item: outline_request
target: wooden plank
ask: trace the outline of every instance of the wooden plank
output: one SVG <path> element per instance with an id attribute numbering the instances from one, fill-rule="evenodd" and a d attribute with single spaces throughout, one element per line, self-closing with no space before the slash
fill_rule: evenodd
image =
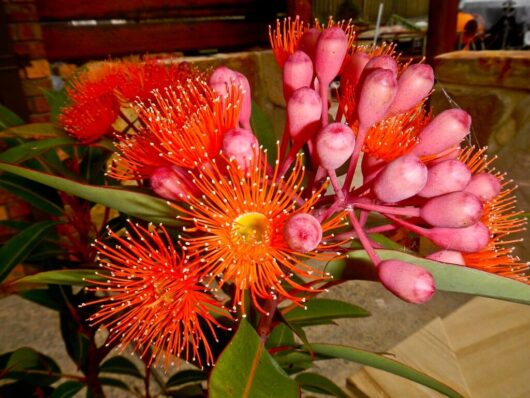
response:
<path id="1" fill-rule="evenodd" d="M 458 8 L 459 0 L 429 0 L 429 26 L 427 34 L 427 62 L 432 65 L 435 56 L 444 53 L 455 50 L 457 38 L 456 29 Z"/>
<path id="2" fill-rule="evenodd" d="M 151 53 L 181 51 L 190 51 L 204 49 L 220 49 L 224 50 L 242 48 L 267 43 L 267 29 L 265 23 L 242 20 L 225 20 L 221 21 L 150 23 L 143 23 L 119 25 L 75 26 L 61 23 L 43 24 L 43 33 L 48 59 L 53 60 L 69 60 L 73 59 L 84 60 L 92 58 L 104 58 L 110 55 L 122 55 L 134 53 Z"/>
<path id="3" fill-rule="evenodd" d="M 187 17 L 205 14 L 205 9 L 211 15 L 219 15 L 218 13 L 234 12 L 246 14 L 257 10 L 260 6 L 260 2 L 256 0 L 112 0 L 37 0 L 36 2 L 41 20 L 89 19 L 122 18 L 146 18 L 154 15 Z M 216 10 L 216 14 L 212 14 L 212 10 Z"/>

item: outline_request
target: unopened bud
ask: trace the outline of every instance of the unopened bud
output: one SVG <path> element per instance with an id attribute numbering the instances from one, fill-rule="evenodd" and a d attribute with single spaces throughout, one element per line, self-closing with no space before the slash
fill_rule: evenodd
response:
<path id="1" fill-rule="evenodd" d="M 181 200 L 184 196 L 197 193 L 197 189 L 192 182 L 186 170 L 176 166 L 172 166 L 170 167 L 162 167 L 157 169 L 150 178 L 150 184 L 153 191 L 163 198 L 176 201 Z"/>
<path id="2" fill-rule="evenodd" d="M 418 196 L 429 198 L 449 193 L 463 190 L 468 184 L 471 179 L 471 172 L 467 166 L 462 162 L 454 159 L 450 159 L 435 164 L 428 169 L 428 176 L 426 185 L 418 194 Z"/>
<path id="3" fill-rule="evenodd" d="M 331 123 L 321 130 L 320 130 L 315 138 L 316 149 L 320 162 L 321 166 L 328 170 L 334 170 L 338 168 L 351 157 L 355 146 L 355 137 L 351 128 L 344 124 L 340 123 Z"/>
<path id="4" fill-rule="evenodd" d="M 458 265 L 465 265 L 465 261 L 463 256 L 461 252 L 452 250 L 440 250 L 429 255 L 425 258 L 432 260 L 440 262 Z"/>
<path id="5" fill-rule="evenodd" d="M 435 292 L 435 283 L 434 279 L 429 271 L 417 265 L 397 260 L 387 260 L 381 262 L 377 267 L 378 276 L 383 285 L 391 292 L 398 297 L 407 302 L 415 304 L 420 304 L 429 301 Z"/>
<path id="6" fill-rule="evenodd" d="M 303 144 L 313 136 L 319 128 L 322 108 L 322 102 L 320 97 L 317 92 L 309 88 L 304 87 L 296 90 L 292 95 L 287 104 L 287 123 L 289 134 L 294 141 L 299 144 Z"/>
<path id="7" fill-rule="evenodd" d="M 314 62 L 315 66 L 315 71 L 321 85 L 329 85 L 334 78 L 336 77 L 340 70 L 347 51 L 347 38 L 345 33 L 340 27 L 332 27 L 323 30 L 320 34 L 316 45 Z"/>
<path id="8" fill-rule="evenodd" d="M 460 191 L 450 193 L 432 198 L 423 205 L 420 211 L 420 216 L 432 226 L 441 227 L 458 228 L 467 227 L 474 224 L 479 221 L 483 213 L 483 206 L 480 200 L 474 195 L 467 192 Z"/>
<path id="9" fill-rule="evenodd" d="M 367 75 L 363 82 L 361 87 L 358 105 L 358 117 L 361 125 L 367 128 L 369 128 L 384 118 L 389 108 L 395 97 L 397 90 L 397 81 L 394 75 L 390 70 L 382 69 L 377 69 Z"/>
<path id="10" fill-rule="evenodd" d="M 398 114 L 403 113 L 411 109 L 426 97 L 428 96 L 434 84 L 434 73 L 432 67 L 426 64 L 415 64 L 409 66 L 398 79 L 398 88 L 396 96 L 390 108 L 389 113 L 394 114 Z"/>
<path id="11" fill-rule="evenodd" d="M 391 162 L 380 172 L 375 181 L 374 186 L 374 191 L 379 200 L 389 203 L 398 202 L 416 195 L 424 187 L 427 180 L 428 173 L 427 168 L 415 155 L 405 155 L 395 159 Z"/>
<path id="12" fill-rule="evenodd" d="M 419 143 L 412 149 L 411 153 L 420 156 L 431 155 L 440 153 L 458 144 L 469 134 L 471 122 L 471 117 L 467 112 L 457 109 L 451 109 L 442 112 L 438 115 L 423 129 L 419 135 Z"/>
<path id="13" fill-rule="evenodd" d="M 257 138 L 248 130 L 239 128 L 233 128 L 225 133 L 222 143 L 222 151 L 230 158 L 234 158 L 243 170 L 247 170 L 256 155 L 259 145 Z"/>
<path id="14" fill-rule="evenodd" d="M 499 179 L 490 173 L 485 172 L 474 175 L 469 183 L 465 188 L 465 191 L 472 193 L 478 197 L 482 202 L 486 202 L 491 200 L 497 196 L 500 192 L 502 188 L 501 181 L 500 183 Z"/>
<path id="15" fill-rule="evenodd" d="M 398 67 L 397 63 L 393 57 L 388 55 L 382 55 L 371 58 L 365 67 L 365 73 L 370 73 L 374 70 L 379 68 L 382 69 L 386 69 L 392 72 L 395 77 L 397 77 Z"/>
<path id="16" fill-rule="evenodd" d="M 359 82 L 363 71 L 370 58 L 367 53 L 361 52 L 357 52 L 348 57 L 342 73 L 340 82 L 341 86 L 341 90 L 343 90 L 345 85 L 349 85 L 355 88 Z"/>
<path id="17" fill-rule="evenodd" d="M 313 78 L 313 66 L 311 58 L 307 54 L 302 51 L 296 51 L 288 57 L 284 64 L 283 71 L 283 90 L 285 99 L 288 101 L 294 91 L 300 88 L 310 86 Z"/>
<path id="18" fill-rule="evenodd" d="M 283 234 L 287 245 L 293 250 L 303 253 L 314 250 L 320 243 L 322 238 L 322 228 L 320 223 L 316 218 L 309 214 L 305 213 L 298 213 L 288 219 L 285 224 Z"/>
<path id="19" fill-rule="evenodd" d="M 250 85 L 248 79 L 242 74 L 236 71 L 236 74 L 238 81 L 244 92 L 242 98 L 240 107 L 240 111 L 238 120 L 241 126 L 245 129 L 250 130 L 251 128 L 250 123 L 251 113 L 252 99 L 252 95 Z"/>
<path id="20" fill-rule="evenodd" d="M 454 228 L 436 227 L 429 230 L 426 235 L 431 241 L 441 248 L 446 249 L 464 252 L 478 252 L 487 246 L 490 237 L 488 229 L 485 225 L 480 222 L 478 222 L 471 226 L 463 228 Z"/>
<path id="21" fill-rule="evenodd" d="M 300 40 L 299 45 L 299 49 L 306 53 L 314 62 L 317 43 L 320 36 L 321 32 L 315 28 L 310 28 L 304 32 Z"/>

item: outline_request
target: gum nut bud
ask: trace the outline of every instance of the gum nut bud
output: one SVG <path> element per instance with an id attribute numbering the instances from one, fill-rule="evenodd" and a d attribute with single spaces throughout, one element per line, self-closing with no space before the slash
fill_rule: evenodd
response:
<path id="1" fill-rule="evenodd" d="M 420 217 L 432 226 L 441 227 L 458 228 L 467 227 L 474 224 L 479 221 L 483 213 L 483 207 L 482 203 L 474 194 L 462 191 L 450 193 L 432 198 L 423 205 L 420 211 Z"/>
<path id="2" fill-rule="evenodd" d="M 299 45 L 299 49 L 306 53 L 314 62 L 315 59 L 315 54 L 317 43 L 321 33 L 321 31 L 314 28 L 310 28 L 304 32 L 300 40 Z"/>
<path id="3" fill-rule="evenodd" d="M 222 96 L 227 94 L 232 84 L 234 84 L 238 79 L 236 72 L 226 67 L 222 66 L 215 69 L 211 75 L 208 80 L 208 86 L 214 90 L 217 93 Z"/>
<path id="4" fill-rule="evenodd" d="M 185 169 L 175 166 L 170 167 L 162 167 L 157 169 L 150 178 L 150 184 L 153 191 L 163 198 L 171 200 L 180 200 L 185 196 L 191 194 L 195 194 L 197 190 L 196 189 Z"/>
<path id="5" fill-rule="evenodd" d="M 471 226 L 463 228 L 453 228 L 437 227 L 430 229 L 426 235 L 430 240 L 442 249 L 459 251 L 464 252 L 478 252 L 487 246 L 490 237 L 488 229 L 483 223 L 479 222 Z"/>
<path id="6" fill-rule="evenodd" d="M 394 58 L 388 55 L 382 55 L 375 57 L 371 58 L 365 67 L 365 71 L 368 73 L 378 68 L 390 70 L 396 78 L 398 71 L 398 67 L 397 63 Z"/>
<path id="7" fill-rule="evenodd" d="M 377 267 L 378 276 L 382 284 L 391 292 L 398 297 L 407 302 L 415 304 L 420 304 L 429 301 L 435 292 L 435 282 L 433 277 L 429 271 L 419 266 L 406 262 L 395 260 L 387 260 L 381 262 Z"/>
<path id="8" fill-rule="evenodd" d="M 295 90 L 287 104 L 287 122 L 289 134 L 294 141 L 298 143 L 303 143 L 310 139 L 316 132 L 320 124 L 322 108 L 322 102 L 320 97 L 317 92 L 309 88 L 305 87 Z"/>
<path id="9" fill-rule="evenodd" d="M 465 265 L 465 261 L 463 256 L 461 252 L 452 250 L 440 250 L 429 255 L 425 258 L 432 260 L 440 262 L 458 265 Z"/>
<path id="10" fill-rule="evenodd" d="M 357 112 L 361 126 L 368 128 L 372 126 L 384 118 L 389 108 L 395 97 L 397 90 L 397 81 L 391 70 L 381 69 L 376 69 L 368 74 L 364 80 L 361 87 Z"/>
<path id="11" fill-rule="evenodd" d="M 493 175 L 489 173 L 483 172 L 485 173 L 480 173 L 473 176 L 472 177 L 469 183 L 465 188 L 465 191 L 472 193 L 478 197 L 482 202 L 486 202 L 491 200 L 501 193 L 502 185 L 499 179 Z"/>
<path id="12" fill-rule="evenodd" d="M 356 52 L 347 58 L 341 77 L 341 89 L 345 89 L 343 86 L 347 84 L 352 86 L 354 88 L 358 83 L 361 77 L 363 71 L 370 58 L 367 53 L 361 52 Z"/>
<path id="13" fill-rule="evenodd" d="M 340 27 L 332 27 L 322 31 L 319 37 L 316 45 L 314 63 L 316 74 L 321 84 L 326 85 L 330 84 L 333 79 L 338 75 L 347 52 L 347 38 L 345 33 Z"/>
<path id="14" fill-rule="evenodd" d="M 415 64 L 409 66 L 401 75 L 398 80 L 398 90 L 389 112 L 392 114 L 398 114 L 403 113 L 411 109 L 426 97 L 428 96 L 431 91 L 434 84 L 434 73 L 431 66 L 424 64 Z"/>
<path id="15" fill-rule="evenodd" d="M 250 129 L 251 105 L 252 98 L 251 94 L 251 90 L 249 82 L 245 75 L 235 71 L 237 77 L 237 81 L 243 90 L 243 94 L 242 99 L 239 116 L 239 122 L 244 129 Z"/>
<path id="16" fill-rule="evenodd" d="M 378 199 L 384 202 L 391 203 L 398 202 L 416 195 L 425 185 L 428 174 L 427 167 L 421 162 L 419 158 L 413 155 L 404 155 L 390 162 L 378 175 L 374 183 L 374 191 Z"/>
<path id="17" fill-rule="evenodd" d="M 223 152 L 230 158 L 234 158 L 243 170 L 247 170 L 250 164 L 255 157 L 259 144 L 257 138 L 248 130 L 240 128 L 234 128 L 227 131 L 223 137 L 222 146 Z"/>
<path id="18" fill-rule="evenodd" d="M 314 250 L 320 243 L 322 238 L 322 228 L 320 223 L 316 218 L 309 214 L 305 213 L 298 213 L 288 219 L 284 226 L 283 236 L 288 246 L 293 250 L 303 253 Z"/>
<path id="19" fill-rule="evenodd" d="M 445 160 L 428 168 L 428 176 L 426 185 L 418 194 L 418 196 L 428 198 L 437 196 L 452 192 L 461 191 L 466 187 L 471 179 L 472 174 L 468 167 L 463 162 L 453 159 Z"/>
<path id="20" fill-rule="evenodd" d="M 451 109 L 442 112 L 438 115 L 423 129 L 419 135 L 419 143 L 413 148 L 411 152 L 418 156 L 422 156 L 436 154 L 440 153 L 460 143 L 470 132 L 471 118 L 468 113 L 459 109 Z"/>
<path id="21" fill-rule="evenodd" d="M 322 167 L 328 170 L 334 170 L 338 168 L 348 160 L 352 154 L 355 146 L 355 137 L 351 128 L 344 124 L 336 122 L 338 123 L 331 123 L 317 133 L 315 140 L 316 150 Z"/>
<path id="22" fill-rule="evenodd" d="M 309 87 L 313 78 L 313 65 L 310 57 L 302 51 L 296 51 L 288 57 L 284 64 L 283 71 L 283 87 L 284 97 L 288 100 L 296 89 L 304 87 Z"/>

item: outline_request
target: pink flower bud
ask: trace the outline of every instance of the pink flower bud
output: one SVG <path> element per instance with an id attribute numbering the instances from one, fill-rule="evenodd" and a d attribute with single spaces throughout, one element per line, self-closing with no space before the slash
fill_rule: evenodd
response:
<path id="1" fill-rule="evenodd" d="M 300 40 L 299 45 L 299 49 L 306 53 L 314 62 L 317 43 L 321 33 L 320 31 L 314 28 L 310 28 L 304 32 Z"/>
<path id="2" fill-rule="evenodd" d="M 358 116 L 361 126 L 368 128 L 372 126 L 384 118 L 389 108 L 395 97 L 397 90 L 397 81 L 391 70 L 381 69 L 376 69 L 368 74 L 364 80 L 361 87 L 358 105 Z"/>
<path id="3" fill-rule="evenodd" d="M 284 64 L 283 71 L 283 90 L 285 99 L 289 100 L 293 92 L 297 89 L 304 87 L 309 87 L 313 79 L 313 65 L 310 57 L 302 51 L 296 51 L 288 57 Z"/>
<path id="4" fill-rule="evenodd" d="M 197 190 L 186 170 L 176 166 L 170 167 L 163 167 L 156 170 L 150 178 L 150 184 L 152 189 L 160 196 L 166 199 L 179 201 L 187 195 L 193 195 L 197 193 Z"/>
<path id="5" fill-rule="evenodd" d="M 247 170 L 253 159 L 255 158 L 259 144 L 257 139 L 249 130 L 238 128 L 233 128 L 226 132 L 223 138 L 222 147 L 223 152 L 230 158 L 234 158 L 243 170 Z"/>
<path id="6" fill-rule="evenodd" d="M 415 155 L 405 155 L 395 159 L 386 166 L 378 175 L 374 183 L 374 191 L 379 200 L 389 203 L 398 202 L 416 195 L 425 185 L 428 173 L 427 168 Z"/>
<path id="7" fill-rule="evenodd" d="M 288 219 L 284 226 L 283 236 L 288 246 L 293 250 L 303 253 L 314 250 L 320 243 L 322 238 L 322 228 L 320 223 L 316 218 L 309 214 L 305 213 L 298 213 Z"/>
<path id="8" fill-rule="evenodd" d="M 435 292 L 435 283 L 434 279 L 429 271 L 417 265 L 397 260 L 387 260 L 381 262 L 377 268 L 378 276 L 383 285 L 391 292 L 398 297 L 407 302 L 415 304 L 420 304 L 429 301 Z"/>
<path id="9" fill-rule="evenodd" d="M 393 74 L 394 77 L 397 77 L 398 67 L 397 63 L 394 58 L 388 55 L 382 55 L 371 58 L 365 67 L 365 72 L 370 73 L 377 68 L 390 70 Z"/>
<path id="10" fill-rule="evenodd" d="M 426 185 L 418 194 L 418 196 L 429 198 L 449 193 L 463 190 L 468 184 L 471 179 L 471 172 L 467 166 L 462 162 L 457 160 L 451 159 L 437 163 L 428 169 L 428 176 Z"/>
<path id="11" fill-rule="evenodd" d="M 341 77 L 341 91 L 346 84 L 350 85 L 354 87 L 358 84 L 362 73 L 366 65 L 370 59 L 367 53 L 361 52 L 356 52 L 349 57 L 346 62 Z"/>
<path id="12" fill-rule="evenodd" d="M 490 238 L 488 228 L 480 222 L 479 222 L 471 226 L 463 228 L 452 228 L 436 227 L 429 230 L 426 235 L 430 240 L 438 246 L 444 249 L 455 250 L 463 252 L 477 252 L 487 246 Z"/>
<path id="13" fill-rule="evenodd" d="M 318 133 L 315 139 L 316 150 L 319 157 L 321 166 L 329 170 L 335 170 L 350 158 L 353 152 L 355 145 L 355 137 L 351 128 L 344 124 L 340 123 L 331 123 L 321 130 Z"/>
<path id="14" fill-rule="evenodd" d="M 320 84 L 327 86 L 336 77 L 340 70 L 347 51 L 347 38 L 345 33 L 340 27 L 332 27 L 323 30 L 320 34 L 316 45 L 314 63 L 316 74 L 319 80 Z"/>
<path id="15" fill-rule="evenodd" d="M 434 73 L 432 67 L 426 64 L 415 64 L 409 66 L 398 79 L 398 88 L 396 97 L 390 108 L 389 113 L 394 114 L 398 114 L 403 113 L 411 109 L 426 97 L 428 96 L 434 84 Z"/>
<path id="16" fill-rule="evenodd" d="M 441 227 L 458 228 L 467 227 L 474 224 L 479 221 L 483 213 L 483 207 L 481 201 L 474 195 L 467 192 L 460 191 L 450 193 L 432 198 L 423 205 L 420 211 L 420 216 L 432 226 Z"/>
<path id="17" fill-rule="evenodd" d="M 469 183 L 465 188 L 465 191 L 473 194 L 477 196 L 482 202 L 486 202 L 491 200 L 497 196 L 500 192 L 502 188 L 501 183 L 498 178 L 493 175 L 485 172 L 474 175 Z"/>
<path id="18" fill-rule="evenodd" d="M 461 252 L 452 250 L 443 250 L 432 253 L 425 258 L 432 260 L 440 262 L 458 265 L 465 265 L 465 261 L 463 256 Z"/>
<path id="19" fill-rule="evenodd" d="M 251 108 L 252 98 L 250 85 L 248 79 L 242 74 L 236 71 L 236 75 L 239 83 L 243 90 L 243 94 L 241 103 L 240 107 L 240 111 L 238 120 L 240 124 L 244 129 L 251 130 L 250 122 L 251 114 Z"/>
<path id="20" fill-rule="evenodd" d="M 322 102 L 320 97 L 317 92 L 309 88 L 304 87 L 296 90 L 292 95 L 287 104 L 287 124 L 289 133 L 291 137 L 298 145 L 302 145 L 314 135 L 319 127 L 322 108 Z"/>
<path id="21" fill-rule="evenodd" d="M 469 134 L 471 122 L 471 117 L 467 112 L 457 109 L 451 109 L 442 112 L 433 119 L 422 131 L 419 136 L 419 143 L 412 149 L 411 153 L 421 156 L 436 154 L 440 153 L 458 144 Z"/>

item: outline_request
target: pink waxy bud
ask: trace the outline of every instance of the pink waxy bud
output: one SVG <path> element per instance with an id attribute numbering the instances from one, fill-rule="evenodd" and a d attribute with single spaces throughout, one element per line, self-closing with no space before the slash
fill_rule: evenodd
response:
<path id="1" fill-rule="evenodd" d="M 340 123 L 331 123 L 321 130 L 318 133 L 315 139 L 316 148 L 320 161 L 321 166 L 329 170 L 335 170 L 348 160 L 352 154 L 355 146 L 355 137 L 351 128 L 344 124 Z"/>
<path id="2" fill-rule="evenodd" d="M 443 250 L 432 253 L 425 258 L 432 260 L 451 264 L 460 265 L 465 265 L 465 261 L 463 256 L 461 252 L 452 250 Z"/>
<path id="3" fill-rule="evenodd" d="M 398 89 L 396 97 L 390 108 L 389 113 L 394 114 L 398 114 L 403 113 L 413 108 L 429 94 L 434 84 L 434 74 L 431 66 L 424 64 L 415 64 L 409 66 L 398 79 Z"/>
<path id="4" fill-rule="evenodd" d="M 389 108 L 395 97 L 397 90 L 397 81 L 391 70 L 381 69 L 377 69 L 367 75 L 363 82 L 360 92 L 358 107 L 358 115 L 361 126 L 369 128 L 384 118 Z"/>
<path id="5" fill-rule="evenodd" d="M 252 161 L 255 157 L 259 144 L 257 139 L 249 130 L 238 128 L 233 128 L 225 133 L 222 143 L 222 151 L 230 158 L 234 158 L 243 170 L 247 170 Z"/>
<path id="6" fill-rule="evenodd" d="M 431 241 L 441 248 L 446 249 L 464 252 L 477 252 L 487 246 L 490 238 L 488 228 L 480 222 L 479 222 L 471 226 L 463 228 L 454 228 L 436 227 L 429 230 L 426 235 Z"/>
<path id="7" fill-rule="evenodd" d="M 293 93 L 287 104 L 287 124 L 289 133 L 292 139 L 300 146 L 312 137 L 316 132 L 319 127 L 322 108 L 322 102 L 320 97 L 317 92 L 309 88 L 300 88 Z"/>
<path id="8" fill-rule="evenodd" d="M 397 260 L 387 260 L 381 262 L 377 268 L 378 276 L 383 285 L 391 292 L 398 297 L 407 302 L 415 304 L 420 304 L 429 301 L 435 292 L 435 283 L 434 279 L 429 271 L 417 265 Z"/>
<path id="9" fill-rule="evenodd" d="M 170 167 L 162 167 L 157 169 L 150 178 L 150 184 L 152 189 L 160 196 L 166 199 L 173 200 L 180 200 L 187 195 L 198 193 L 197 190 L 186 170 L 176 166 Z"/>
<path id="10" fill-rule="evenodd" d="M 485 172 L 474 175 L 469 183 L 465 188 L 465 191 L 472 193 L 478 197 L 482 202 L 486 202 L 491 200 L 497 196 L 500 192 L 502 188 L 501 183 L 498 178 L 493 175 Z"/>
<path id="11" fill-rule="evenodd" d="M 309 28 L 311 29 L 306 30 L 302 36 L 299 43 L 299 49 L 306 53 L 314 62 L 315 59 L 315 55 L 317 43 L 321 33 L 322 32 L 314 28 Z"/>
<path id="12" fill-rule="evenodd" d="M 427 168 L 415 155 L 405 155 L 395 159 L 386 166 L 378 175 L 374 183 L 374 191 L 379 200 L 389 203 L 398 202 L 416 195 L 425 185 L 428 173 Z"/>
<path id="13" fill-rule="evenodd" d="M 326 28 L 321 32 L 316 45 L 314 62 L 315 66 L 315 71 L 321 85 L 328 86 L 335 77 L 336 77 L 340 70 L 347 51 L 347 38 L 345 32 L 339 27 Z"/>
<path id="14" fill-rule="evenodd" d="M 432 226 L 441 227 L 458 228 L 467 227 L 474 224 L 479 221 L 483 213 L 483 207 L 481 201 L 474 195 L 467 192 L 460 191 L 450 193 L 432 198 L 423 205 L 420 211 L 420 216 Z"/>
<path id="15" fill-rule="evenodd" d="M 361 52 L 357 52 L 348 57 L 343 72 L 341 76 L 341 90 L 343 90 L 346 84 L 350 85 L 354 88 L 359 82 L 362 73 L 366 65 L 370 59 L 367 53 Z"/>
<path id="16" fill-rule="evenodd" d="M 250 122 L 251 112 L 251 105 L 252 101 L 250 84 L 247 78 L 242 73 L 236 72 L 237 77 L 240 85 L 243 90 L 243 95 L 240 107 L 239 119 L 238 120 L 240 124 L 244 129 L 251 130 Z"/>
<path id="17" fill-rule="evenodd" d="M 467 112 L 457 109 L 451 109 L 442 112 L 433 119 L 421 132 L 419 136 L 419 143 L 412 149 L 411 153 L 420 156 L 431 155 L 440 153 L 458 144 L 469 134 L 471 122 L 471 117 Z"/>
<path id="18" fill-rule="evenodd" d="M 285 224 L 283 234 L 287 245 L 293 250 L 303 253 L 314 250 L 320 243 L 322 238 L 322 228 L 320 223 L 316 218 L 309 214 L 305 213 L 298 213 L 288 219 Z"/>
<path id="19" fill-rule="evenodd" d="M 386 55 L 382 55 L 375 57 L 371 58 L 365 67 L 365 73 L 369 73 L 378 68 L 390 70 L 396 78 L 398 71 L 398 66 L 396 62 L 393 57 Z"/>
<path id="20" fill-rule="evenodd" d="M 471 172 L 467 166 L 462 162 L 457 160 L 451 159 L 437 163 L 428 169 L 428 176 L 426 185 L 418 194 L 418 196 L 429 198 L 449 193 L 463 190 L 468 184 L 471 179 Z"/>
<path id="21" fill-rule="evenodd" d="M 289 100 L 293 92 L 297 89 L 304 87 L 309 87 L 313 78 L 313 65 L 310 57 L 302 51 L 296 51 L 287 58 L 283 68 L 283 90 L 285 99 Z"/>

